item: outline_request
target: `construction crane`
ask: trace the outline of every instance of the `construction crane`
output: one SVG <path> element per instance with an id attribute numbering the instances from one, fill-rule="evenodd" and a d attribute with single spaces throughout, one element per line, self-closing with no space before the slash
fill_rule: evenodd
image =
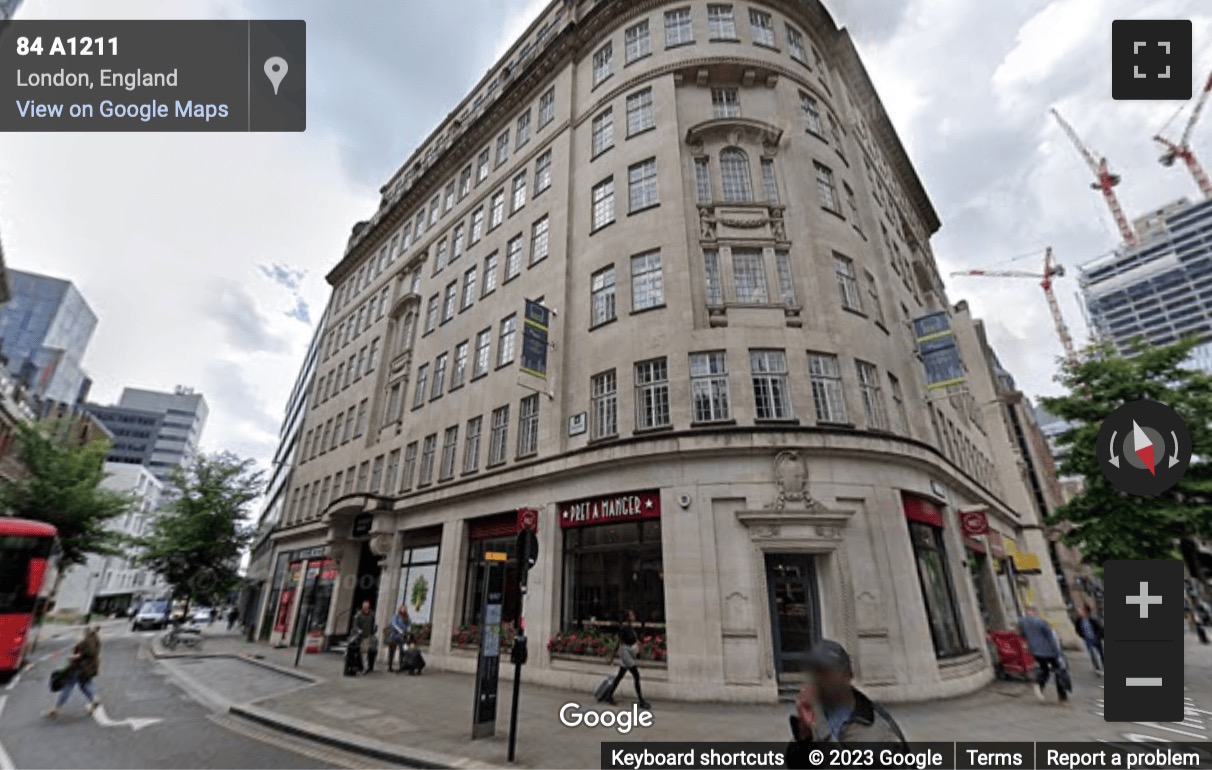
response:
<path id="1" fill-rule="evenodd" d="M 1094 153 L 1085 146 L 1074 130 L 1062 117 L 1055 108 L 1051 112 L 1068 137 L 1080 153 L 1097 180 L 1090 187 L 1101 192 L 1111 212 L 1125 244 L 1131 247 L 1137 245 L 1137 239 L 1129 224 L 1113 188 L 1121 181 L 1121 177 L 1110 172 L 1106 158 L 1102 157 L 1096 158 Z"/>
<path id="2" fill-rule="evenodd" d="M 1177 142 L 1168 141 L 1160 132 L 1152 138 L 1167 150 L 1160 158 L 1160 162 L 1167 167 L 1172 166 L 1176 159 L 1180 159 L 1186 164 L 1204 199 L 1212 199 L 1212 183 L 1194 155 L 1189 143 L 1191 135 L 1212 90 L 1212 73 L 1210 73 L 1202 92 L 1198 95 L 1182 134 Z"/>
<path id="3" fill-rule="evenodd" d="M 951 276 L 978 276 L 1004 278 L 1030 278 L 1039 280 L 1048 302 L 1057 333 L 1068 361 L 1076 366 L 1078 358 L 1071 335 L 1062 315 L 1060 307 L 1053 290 L 1053 278 L 1063 276 L 1065 272 L 1063 266 L 1054 261 L 1052 247 L 1047 247 L 1044 259 L 1043 274 L 1014 270 L 975 270 L 952 272 Z"/>

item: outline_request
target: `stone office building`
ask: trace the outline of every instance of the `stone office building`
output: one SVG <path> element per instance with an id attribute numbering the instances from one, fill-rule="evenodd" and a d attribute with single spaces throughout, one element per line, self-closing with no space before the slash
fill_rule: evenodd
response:
<path id="1" fill-rule="evenodd" d="M 928 243 L 940 222 L 851 43 L 819 2 L 561 2 L 554 2 L 383 188 L 380 210 L 355 228 L 344 255 L 327 277 L 334 290 L 284 517 L 274 534 L 273 570 L 260 609 L 261 631 L 276 640 L 343 636 L 360 601 L 374 601 L 381 624 L 405 601 L 421 629 L 431 665 L 473 672 L 486 553 L 513 552 L 518 508 L 537 508 L 540 552 L 530 578 L 524 618 L 532 644 L 528 680 L 587 691 L 609 668 L 600 651 L 629 612 L 642 627 L 645 686 L 656 697 L 768 702 L 801 678 L 805 648 L 821 636 L 841 640 L 852 651 L 861 683 L 878 699 L 927 698 L 973 690 L 991 677 L 984 630 L 1010 621 L 1019 584 L 1034 581 L 1045 610 L 1060 605 L 1027 487 L 971 318 L 947 301 Z M 547 307 L 547 340 L 524 331 L 527 301 Z M 985 513 L 992 532 L 965 538 L 959 513 Z M 509 598 L 504 609 L 507 636 L 520 610 Z M 507 596 L 518 573 L 507 566 Z"/>

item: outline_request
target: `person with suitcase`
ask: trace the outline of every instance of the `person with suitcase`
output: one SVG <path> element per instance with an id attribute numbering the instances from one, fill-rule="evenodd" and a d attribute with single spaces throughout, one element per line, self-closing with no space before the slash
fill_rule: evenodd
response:
<path id="1" fill-rule="evenodd" d="M 597 697 L 597 701 L 617 705 L 613 695 L 626 674 L 630 673 L 633 679 L 639 708 L 647 710 L 652 706 L 643 698 L 637 661 L 638 647 L 638 638 L 635 632 L 628 624 L 621 629 L 620 636 L 619 656 L 620 666 L 617 674 L 606 690 Z"/>
<path id="2" fill-rule="evenodd" d="M 344 657 L 343 670 L 343 674 L 350 677 L 357 676 L 362 673 L 363 665 L 361 650 L 361 638 L 356 632 L 349 637 L 347 643 Z"/>

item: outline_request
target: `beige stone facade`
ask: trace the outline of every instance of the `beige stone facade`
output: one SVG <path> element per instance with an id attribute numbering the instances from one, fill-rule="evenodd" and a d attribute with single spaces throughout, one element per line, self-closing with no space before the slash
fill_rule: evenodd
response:
<path id="1" fill-rule="evenodd" d="M 288 639 L 303 617 L 335 639 L 346 634 L 353 605 L 372 598 L 384 624 L 400 596 L 431 624 L 428 659 L 438 667 L 474 671 L 475 651 L 459 648 L 459 627 L 476 620 L 479 557 L 511 540 L 516 509 L 538 509 L 540 550 L 525 604 L 530 680 L 588 691 L 610 667 L 605 660 L 548 651 L 546 641 L 563 633 L 614 633 L 627 610 L 636 611 L 645 636 L 667 640 L 667 652 L 642 665 L 646 691 L 657 697 L 767 702 L 800 679 L 798 657 L 815 637 L 838 638 L 852 652 L 862 685 L 887 701 L 970 692 L 992 676 L 984 631 L 1011 623 L 1025 585 L 1050 612 L 1060 605 L 1038 520 L 973 320 L 946 299 L 928 244 L 939 221 L 849 40 L 817 2 L 693 2 L 554 3 L 386 186 L 380 211 L 354 229 L 346 254 L 328 276 L 334 292 L 285 515 L 274 537 L 275 568 L 260 609 L 262 638 Z M 968 373 L 949 386 L 930 389 L 912 321 L 944 310 Z M 527 299 L 551 309 L 545 379 L 521 372 L 523 314 Z M 978 539 L 961 535 L 960 513 L 985 512 L 994 532 Z M 1005 566 L 1015 551 L 1042 556 L 1039 576 L 1026 577 Z M 308 575 L 334 574 L 311 602 Z"/>

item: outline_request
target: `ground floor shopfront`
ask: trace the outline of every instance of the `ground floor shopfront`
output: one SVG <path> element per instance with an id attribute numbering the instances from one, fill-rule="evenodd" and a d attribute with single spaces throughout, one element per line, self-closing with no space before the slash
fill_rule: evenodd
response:
<path id="1" fill-rule="evenodd" d="M 353 612 L 365 600 L 372 601 L 382 627 L 398 605 L 407 604 L 431 666 L 474 672 L 487 555 L 505 553 L 503 632 L 507 644 L 522 615 L 531 642 L 527 681 L 588 692 L 611 667 L 608 655 L 619 627 L 626 619 L 639 629 L 645 692 L 659 698 L 770 702 L 803 679 L 805 651 L 819 638 L 837 639 L 851 652 L 860 684 L 875 697 L 889 701 L 933 698 L 973 691 L 992 677 L 985 630 L 1010 627 L 1028 602 L 1049 614 L 1062 609 L 1037 522 L 965 481 L 924 447 L 888 441 L 872 446 L 855 437 L 852 446 L 749 448 L 697 452 L 685 445 L 649 457 L 603 456 L 598 461 L 484 478 L 460 487 L 393 500 L 354 494 L 335 501 L 312 529 L 277 533 L 273 568 L 260 601 L 260 638 L 292 645 L 305 640 L 304 629 L 333 641 L 347 633 Z M 537 508 L 539 552 L 523 607 L 518 603 L 515 544 L 519 508 Z M 962 534 L 960 515 L 984 511 L 991 529 L 973 538 Z"/>

